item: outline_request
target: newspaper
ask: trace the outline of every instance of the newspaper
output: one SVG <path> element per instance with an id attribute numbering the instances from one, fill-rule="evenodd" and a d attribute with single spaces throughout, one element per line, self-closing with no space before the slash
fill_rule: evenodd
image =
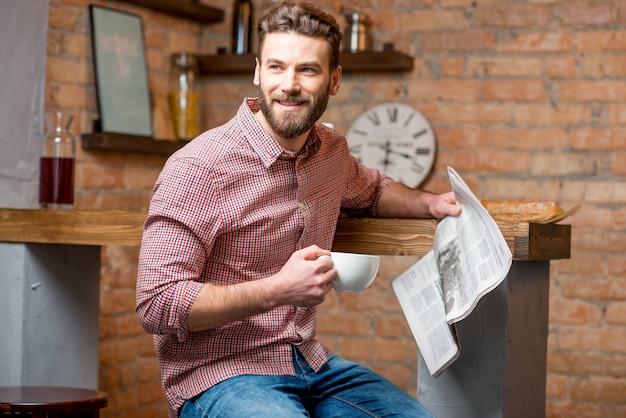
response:
<path id="1" fill-rule="evenodd" d="M 431 375 L 437 376 L 459 356 L 460 348 L 454 324 L 468 316 L 476 306 L 481 297 L 497 287 L 507 275 L 512 263 L 512 254 L 496 223 L 453 168 L 448 167 L 448 174 L 456 202 L 462 206 L 462 213 L 457 217 L 446 217 L 437 224 L 432 250 L 392 282 L 393 289 L 399 301 L 422 356 Z"/>

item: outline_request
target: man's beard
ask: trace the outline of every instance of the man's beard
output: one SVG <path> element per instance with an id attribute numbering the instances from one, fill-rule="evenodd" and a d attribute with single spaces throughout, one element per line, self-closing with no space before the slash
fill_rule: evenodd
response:
<path id="1" fill-rule="evenodd" d="M 324 93 L 314 96 L 312 102 L 307 102 L 308 106 L 305 114 L 301 116 L 295 112 L 285 112 L 282 116 L 276 115 L 271 106 L 272 101 L 264 95 L 260 84 L 258 101 L 260 109 L 271 128 L 276 134 L 284 138 L 294 138 L 308 131 L 321 117 L 325 111 L 329 100 L 330 82 Z M 286 95 L 277 99 L 284 101 L 304 102 L 303 98 L 296 94 L 292 95 Z"/>

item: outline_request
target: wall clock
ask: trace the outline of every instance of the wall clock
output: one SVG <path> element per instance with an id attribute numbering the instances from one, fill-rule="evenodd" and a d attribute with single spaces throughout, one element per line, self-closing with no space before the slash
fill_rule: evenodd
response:
<path id="1" fill-rule="evenodd" d="M 419 111 L 408 105 L 398 102 L 390 102 L 380 104 L 363 112 L 355 119 L 347 133 L 346 137 L 350 153 L 356 157 L 360 163 L 368 167 L 377 169 L 381 172 L 411 187 L 416 187 L 420 185 L 432 169 L 436 151 L 436 142 L 434 133 L 428 121 Z"/>

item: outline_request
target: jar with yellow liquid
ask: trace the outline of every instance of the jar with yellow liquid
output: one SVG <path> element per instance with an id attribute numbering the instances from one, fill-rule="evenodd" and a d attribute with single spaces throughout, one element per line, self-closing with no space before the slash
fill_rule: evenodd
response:
<path id="1" fill-rule="evenodd" d="M 197 61 L 195 56 L 186 52 L 181 52 L 172 54 L 171 59 L 170 84 L 170 90 L 168 96 L 169 107 L 174 127 L 176 138 L 182 140 L 190 140 L 197 136 L 200 132 L 200 124 L 199 97 L 196 89 L 197 67 Z"/>

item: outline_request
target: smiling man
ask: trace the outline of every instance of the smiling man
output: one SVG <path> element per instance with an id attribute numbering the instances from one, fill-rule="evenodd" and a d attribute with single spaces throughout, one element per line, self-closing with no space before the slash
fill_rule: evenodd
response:
<path id="1" fill-rule="evenodd" d="M 341 31 L 333 17 L 308 3 L 294 4 L 286 2 L 275 5 L 258 23 L 259 46 L 253 82 L 260 88 L 258 98 L 245 98 L 236 115 L 228 123 L 203 133 L 169 158 L 155 185 L 140 252 L 137 292 L 137 311 L 143 327 L 153 335 L 162 375 L 162 382 L 171 417 L 428 417 L 432 416 L 412 397 L 369 369 L 338 357 L 315 338 L 316 308 L 331 290 L 336 273 L 329 255 L 339 213 L 370 216 L 439 218 L 460 213 L 451 193 L 435 194 L 412 189 L 360 164 L 348 152 L 345 137 L 317 122 L 325 110 L 330 96 L 338 93 L 342 74 L 339 62 Z"/>

